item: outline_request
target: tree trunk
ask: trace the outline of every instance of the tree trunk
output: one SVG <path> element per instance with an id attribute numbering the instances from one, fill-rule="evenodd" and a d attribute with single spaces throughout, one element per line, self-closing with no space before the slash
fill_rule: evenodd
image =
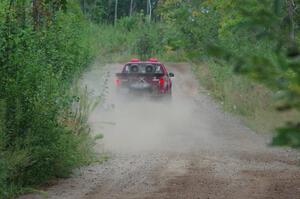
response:
<path id="1" fill-rule="evenodd" d="M 130 18 L 132 16 L 133 8 L 133 0 L 131 0 L 130 5 Z"/>
<path id="2" fill-rule="evenodd" d="M 114 25 L 116 25 L 118 16 L 118 0 L 115 0 L 115 12 Z"/>
<path id="3" fill-rule="evenodd" d="M 151 22 L 152 16 L 152 5 L 151 0 L 148 0 L 149 14 L 149 22 Z"/>
<path id="4" fill-rule="evenodd" d="M 32 3 L 32 14 L 34 25 L 35 30 L 37 30 L 38 26 L 38 7 L 37 9 L 38 5 L 38 0 L 33 0 Z"/>
<path id="5" fill-rule="evenodd" d="M 32 15 L 34 24 L 34 28 L 35 30 L 39 30 L 40 25 L 41 21 L 41 13 L 42 5 L 41 1 L 43 0 L 32 0 Z"/>
<path id="6" fill-rule="evenodd" d="M 146 11 L 145 15 L 147 15 L 149 14 L 149 0 L 146 0 L 146 4 L 147 2 L 146 6 L 147 4 Z"/>
<path id="7" fill-rule="evenodd" d="M 294 14 L 295 3 L 294 0 L 287 0 L 288 8 L 288 13 L 290 21 L 290 39 L 292 43 L 294 43 L 296 39 L 295 34 L 295 29 Z"/>

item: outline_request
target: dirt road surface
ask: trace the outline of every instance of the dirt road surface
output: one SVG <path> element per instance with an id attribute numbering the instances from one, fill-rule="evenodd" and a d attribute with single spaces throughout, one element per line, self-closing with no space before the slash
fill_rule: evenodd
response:
<path id="1" fill-rule="evenodd" d="M 171 102 L 162 102 L 144 99 L 129 100 L 125 102 L 114 94 L 114 72 L 121 69 L 121 64 L 111 64 L 106 66 L 104 70 L 95 66 L 83 76 L 83 83 L 97 95 L 105 93 L 106 101 L 94 111 L 90 118 L 90 123 L 94 134 L 103 133 L 105 138 L 96 145 L 98 152 L 108 154 L 109 160 L 101 165 L 95 164 L 75 171 L 73 178 L 62 180 L 46 190 L 50 199 L 183 199 L 253 199 L 300 199 L 300 167 L 298 166 L 299 156 L 296 151 L 267 147 L 268 138 L 256 134 L 241 123 L 237 118 L 225 113 L 202 91 L 187 64 L 167 64 L 168 70 L 175 72 L 173 98 Z M 40 196 L 29 195 L 22 198 L 40 198 Z"/>

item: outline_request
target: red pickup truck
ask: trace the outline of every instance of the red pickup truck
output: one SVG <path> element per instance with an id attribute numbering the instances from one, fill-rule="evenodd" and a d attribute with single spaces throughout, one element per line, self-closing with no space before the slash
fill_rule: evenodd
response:
<path id="1" fill-rule="evenodd" d="M 146 94 L 152 96 L 164 96 L 171 97 L 172 93 L 172 82 L 171 77 L 175 77 L 173 73 L 168 73 L 166 67 L 156 59 L 152 58 L 147 61 L 141 61 L 137 59 L 133 59 L 125 65 L 120 73 L 116 73 L 116 86 L 118 91 L 124 93 L 131 94 L 129 93 L 138 94 Z"/>

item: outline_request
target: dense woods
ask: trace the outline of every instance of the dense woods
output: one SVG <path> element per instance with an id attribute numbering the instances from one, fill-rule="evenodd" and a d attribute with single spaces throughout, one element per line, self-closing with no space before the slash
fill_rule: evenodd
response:
<path id="1" fill-rule="evenodd" d="M 279 111 L 300 110 L 300 53 L 299 49 L 300 37 L 300 0 L 142 0 L 80 0 L 76 1 L 58 0 L 1 0 L 0 5 L 0 180 L 0 198 L 8 198 L 33 190 L 28 188 L 42 184 L 54 177 L 65 177 L 75 168 L 91 161 L 93 157 L 91 140 L 85 120 L 81 120 L 74 109 L 82 99 L 70 91 L 76 80 L 96 55 L 102 57 L 109 56 L 114 57 L 116 53 L 122 56 L 137 55 L 144 59 L 153 56 L 169 61 L 189 61 L 195 63 L 206 63 L 212 71 L 213 84 L 223 87 L 223 83 L 237 75 L 244 75 L 243 83 L 237 82 L 231 91 L 242 85 L 249 100 L 239 105 L 241 114 L 249 114 L 252 109 L 242 109 L 258 96 L 250 97 L 254 81 L 270 90 L 276 101 L 274 109 Z M 300 121 L 293 117 L 290 122 L 278 129 L 272 144 L 300 148 Z M 225 93 L 216 96 L 223 101 L 229 100 Z"/>

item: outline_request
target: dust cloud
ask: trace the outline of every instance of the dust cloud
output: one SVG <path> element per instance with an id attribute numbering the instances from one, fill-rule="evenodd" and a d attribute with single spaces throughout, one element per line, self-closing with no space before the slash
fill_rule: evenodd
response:
<path id="1" fill-rule="evenodd" d="M 122 69 L 122 65 L 107 65 L 107 71 L 104 76 L 104 82 L 107 81 L 107 91 L 105 91 L 105 102 L 94 111 L 90 118 L 90 123 L 94 132 L 103 133 L 104 139 L 98 149 L 116 153 L 134 153 L 162 151 L 166 152 L 180 150 L 181 152 L 188 148 L 191 143 L 185 143 L 181 136 L 184 132 L 193 128 L 193 123 L 197 123 L 193 113 L 197 108 L 193 100 L 194 95 L 198 92 L 197 82 L 187 76 L 192 74 L 184 71 L 190 68 L 180 68 L 181 65 L 172 66 L 168 69 L 176 74 L 173 80 L 173 96 L 171 100 L 155 99 L 148 97 L 130 97 L 117 95 L 114 83 L 115 78 L 114 74 Z M 99 79 L 92 77 L 97 75 L 93 69 L 93 74 L 88 74 L 89 78 L 88 87 L 99 93 Z"/>
<path id="2" fill-rule="evenodd" d="M 199 91 L 198 83 L 190 69 L 188 64 L 167 64 L 169 71 L 175 73 L 173 92 L 173 97 L 171 101 L 154 100 L 142 97 L 130 98 L 117 96 L 115 91 L 114 74 L 122 69 L 122 64 L 109 64 L 103 69 L 96 62 L 94 67 L 82 77 L 82 86 L 87 86 L 93 96 L 102 96 L 102 104 L 98 106 L 90 116 L 89 121 L 92 132 L 96 135 L 100 133 L 104 134 L 104 139 L 100 140 L 96 146 L 96 151 L 109 155 L 109 160 L 103 164 L 93 164 L 82 169 L 82 174 L 63 181 L 49 190 L 49 199 L 83 199 L 105 198 L 109 199 L 126 198 L 254 198 L 295 198 L 299 198 L 300 173 L 298 165 L 299 161 L 299 152 L 267 147 L 265 138 L 258 135 L 243 125 L 241 121 L 223 112 L 211 98 Z"/>

